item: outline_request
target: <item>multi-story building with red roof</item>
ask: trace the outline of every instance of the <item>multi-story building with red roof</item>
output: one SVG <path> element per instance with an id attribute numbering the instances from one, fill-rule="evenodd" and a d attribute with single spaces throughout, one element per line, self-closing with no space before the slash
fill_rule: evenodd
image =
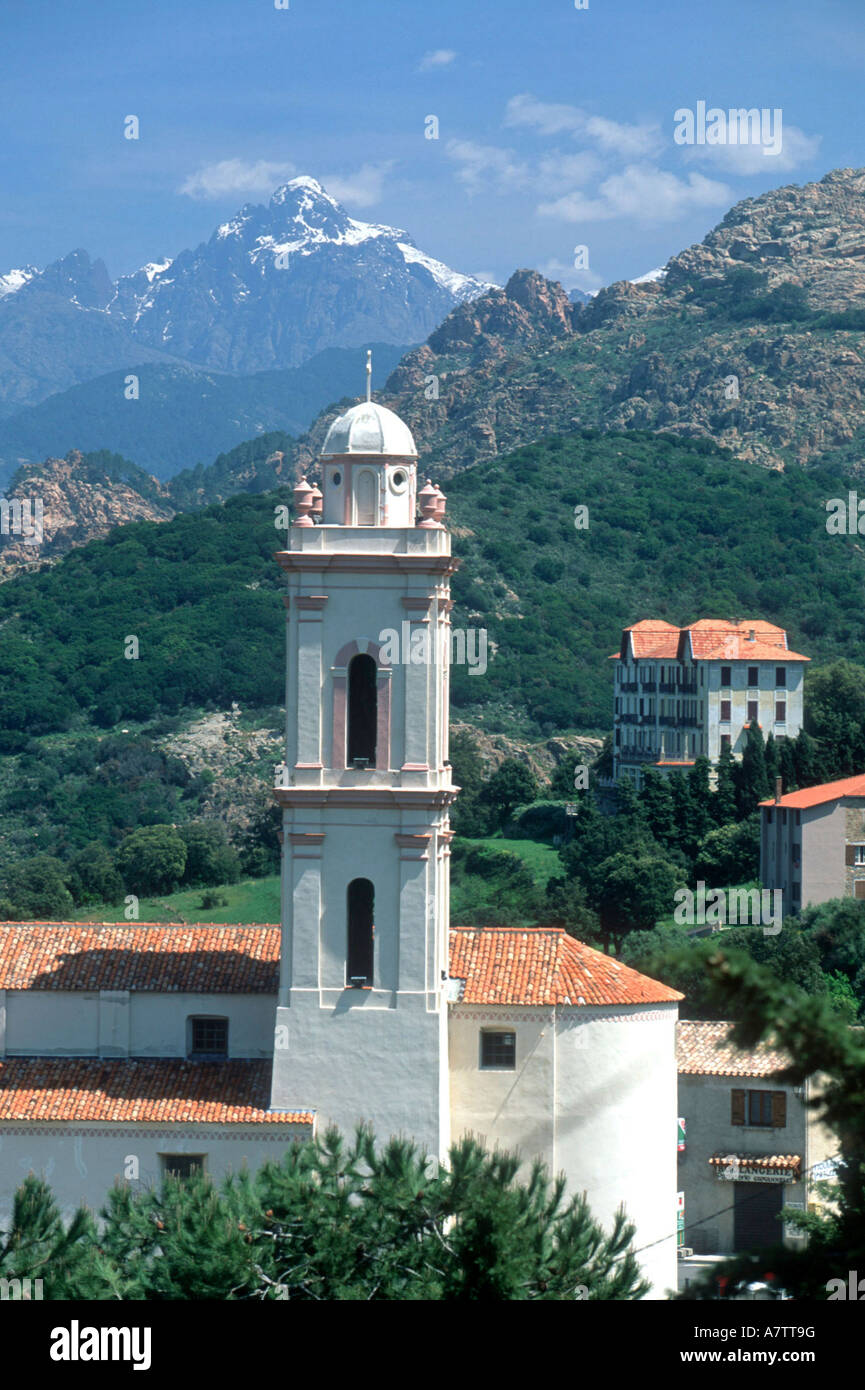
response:
<path id="1" fill-rule="evenodd" d="M 726 744 L 736 756 L 742 753 L 748 724 L 758 723 L 765 735 L 796 737 L 802 725 L 803 669 L 808 658 L 789 649 L 785 630 L 761 620 L 726 621 L 706 618 L 681 629 L 662 620 L 647 619 L 624 629 L 619 651 L 610 658 L 615 661 L 613 760 L 615 781 L 625 774 L 640 788 L 642 767 L 648 765 L 664 772 L 686 769 L 703 755 L 714 765 Z"/>

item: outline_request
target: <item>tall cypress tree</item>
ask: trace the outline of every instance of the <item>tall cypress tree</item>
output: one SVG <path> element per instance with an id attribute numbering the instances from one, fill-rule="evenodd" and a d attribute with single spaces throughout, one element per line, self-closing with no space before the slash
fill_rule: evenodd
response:
<path id="1" fill-rule="evenodd" d="M 765 767 L 770 793 L 774 793 L 775 778 L 780 775 L 780 755 L 777 743 L 771 730 L 766 738 L 764 750 Z"/>
<path id="2" fill-rule="evenodd" d="M 689 771 L 687 777 L 693 827 L 694 840 L 699 843 L 715 824 L 715 794 L 711 791 L 710 776 L 711 764 L 707 757 L 699 756 Z"/>
<path id="3" fill-rule="evenodd" d="M 768 798 L 770 791 L 767 773 L 763 736 L 758 724 L 752 722 L 747 726 L 745 750 L 734 776 L 737 812 L 743 818 L 753 813 L 759 801 Z"/>
<path id="4" fill-rule="evenodd" d="M 643 785 L 638 795 L 638 801 L 646 820 L 650 832 L 660 844 L 666 848 L 676 844 L 678 839 L 677 823 L 673 798 L 669 782 L 663 774 L 646 766 L 643 773 Z"/>
<path id="5" fill-rule="evenodd" d="M 820 761 L 818 744 L 814 738 L 803 729 L 796 738 L 794 745 L 794 756 L 797 784 L 801 787 L 805 788 L 817 785 L 822 781 L 832 779 L 825 773 Z"/>
<path id="6" fill-rule="evenodd" d="M 779 773 L 782 780 L 782 789 L 784 794 L 795 789 L 799 786 L 795 758 L 795 744 L 789 737 L 783 737 L 777 741 Z"/>
<path id="7" fill-rule="evenodd" d="M 725 745 L 722 749 L 717 764 L 717 786 L 713 805 L 715 823 L 717 827 L 733 822 L 736 818 L 736 804 L 735 775 L 737 766 L 729 745 Z"/>

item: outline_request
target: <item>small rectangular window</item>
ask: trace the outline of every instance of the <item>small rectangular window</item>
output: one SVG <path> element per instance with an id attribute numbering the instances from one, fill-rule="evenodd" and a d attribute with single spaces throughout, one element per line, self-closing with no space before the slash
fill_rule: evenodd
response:
<path id="1" fill-rule="evenodd" d="M 786 667 L 780 666 L 776 668 L 776 674 L 775 678 L 776 688 L 785 688 L 787 683 L 786 680 Z"/>
<path id="2" fill-rule="evenodd" d="M 786 701 L 775 701 L 775 722 L 784 724 L 786 721 Z"/>
<path id="3" fill-rule="evenodd" d="M 215 1017 L 193 1017 L 191 1021 L 191 1035 L 189 1053 L 190 1057 L 205 1058 L 225 1058 L 228 1054 L 228 1019 Z"/>
<path id="4" fill-rule="evenodd" d="M 515 1069 L 516 1061 L 516 1034 L 512 1032 L 481 1030 L 481 1067 L 493 1069 Z"/>
<path id="5" fill-rule="evenodd" d="M 731 718 L 731 701 L 727 699 L 723 699 L 720 703 L 720 718 L 722 722 L 729 722 Z"/>
<path id="6" fill-rule="evenodd" d="M 757 700 L 749 700 L 747 703 L 747 719 L 749 723 L 757 723 L 759 715 L 759 705 Z"/>
<path id="7" fill-rule="evenodd" d="M 160 1154 L 163 1178 L 172 1177 L 182 1179 L 186 1179 L 197 1173 L 203 1173 L 206 1155 L 200 1154 Z"/>
<path id="8" fill-rule="evenodd" d="M 758 688 L 759 684 L 759 670 L 757 666 L 748 666 L 748 688 Z"/>
<path id="9" fill-rule="evenodd" d="M 731 685 L 731 676 L 732 670 L 731 666 L 721 666 L 721 688 L 729 688 Z"/>
<path id="10" fill-rule="evenodd" d="M 855 848 L 855 854 L 854 861 L 855 865 L 860 866 L 865 865 L 865 845 L 857 845 Z"/>
<path id="11" fill-rule="evenodd" d="M 730 748 L 731 744 L 731 735 L 727 734 L 721 734 L 720 739 L 721 749 Z"/>

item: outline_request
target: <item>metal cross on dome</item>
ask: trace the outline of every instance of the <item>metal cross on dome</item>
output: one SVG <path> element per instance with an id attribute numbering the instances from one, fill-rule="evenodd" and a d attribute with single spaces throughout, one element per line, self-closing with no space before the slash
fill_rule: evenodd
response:
<path id="1" fill-rule="evenodd" d="M 371 387 L 372 365 L 372 349 L 367 349 L 366 374 L 366 396 L 367 402 L 371 402 Z"/>

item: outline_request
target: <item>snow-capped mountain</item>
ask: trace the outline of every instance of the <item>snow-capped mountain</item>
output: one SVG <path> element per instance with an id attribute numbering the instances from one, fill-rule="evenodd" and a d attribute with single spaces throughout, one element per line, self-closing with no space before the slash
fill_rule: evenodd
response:
<path id="1" fill-rule="evenodd" d="M 4 275 L 0 275 L 0 299 L 16 292 L 40 273 L 35 267 L 27 266 L 12 269 Z"/>
<path id="2" fill-rule="evenodd" d="M 176 258 L 159 257 L 113 283 L 103 263 L 78 249 L 40 271 L 30 266 L 0 275 L 0 417 L 109 372 L 150 362 L 188 364 L 240 374 L 297 366 L 330 347 L 350 348 L 374 341 L 401 345 L 421 342 L 458 303 L 484 293 L 487 284 L 458 272 L 420 250 L 405 230 L 356 220 L 312 178 L 302 176 L 277 189 L 268 205 L 247 205 L 195 249 L 182 251 Z"/>
<path id="3" fill-rule="evenodd" d="M 152 264 L 119 281 L 107 312 L 123 322 L 140 343 L 208 367 L 243 372 L 291 366 L 330 346 L 353 346 L 373 338 L 401 343 L 422 340 L 457 303 L 483 293 L 488 285 L 453 270 L 419 250 L 404 230 L 356 220 L 312 178 L 299 176 L 276 190 L 268 205 L 245 205 L 233 218 L 216 228 L 209 241 L 169 262 Z"/>

